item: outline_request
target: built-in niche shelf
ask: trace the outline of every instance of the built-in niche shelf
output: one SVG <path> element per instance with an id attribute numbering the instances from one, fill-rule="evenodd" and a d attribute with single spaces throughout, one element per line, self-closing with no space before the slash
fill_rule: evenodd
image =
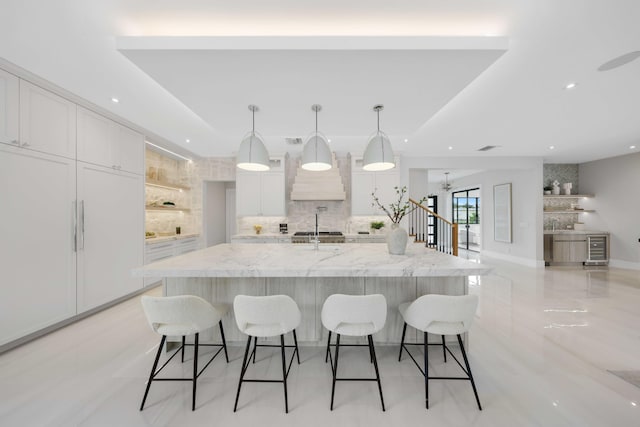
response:
<path id="1" fill-rule="evenodd" d="M 167 182 L 147 179 L 148 180 L 144 183 L 149 186 L 168 189 L 180 191 L 186 191 L 190 190 L 190 187 L 182 186 L 180 185 Z"/>
<path id="2" fill-rule="evenodd" d="M 572 210 L 568 209 L 570 210 L 544 210 L 543 213 L 546 214 L 576 214 L 588 212 L 595 212 L 595 210 L 577 209 Z"/>
<path id="3" fill-rule="evenodd" d="M 595 195 L 585 194 L 573 194 L 569 195 L 543 195 L 544 198 L 563 198 L 567 199 L 576 198 L 593 198 L 594 196 Z"/>

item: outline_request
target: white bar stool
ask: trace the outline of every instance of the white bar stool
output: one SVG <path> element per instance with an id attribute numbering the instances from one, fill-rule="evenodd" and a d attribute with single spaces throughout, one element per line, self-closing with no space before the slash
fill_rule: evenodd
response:
<path id="1" fill-rule="evenodd" d="M 333 380 L 332 385 L 331 404 L 329 408 L 333 409 L 336 381 L 377 381 L 382 405 L 382 410 L 385 411 L 383 394 L 372 335 L 383 328 L 386 320 L 387 306 L 385 296 L 378 294 L 361 296 L 351 295 L 335 294 L 328 297 L 324 302 L 321 314 L 322 323 L 329 332 L 327 343 L 327 354 L 331 362 Z M 340 341 L 341 335 L 361 337 L 367 336 L 369 344 L 342 344 L 342 346 L 368 346 L 371 361 L 374 365 L 376 378 L 338 378 L 337 376 Z M 332 332 L 336 333 L 335 358 L 331 354 L 330 349 Z"/>
<path id="2" fill-rule="evenodd" d="M 297 340 L 295 329 L 301 323 L 301 312 L 293 299 L 286 295 L 264 296 L 255 296 L 237 295 L 234 300 L 234 308 L 236 323 L 241 332 L 248 335 L 247 343 L 241 370 L 236 398 L 233 411 L 236 412 L 242 384 L 244 382 L 269 383 L 282 382 L 284 387 L 285 407 L 285 412 L 288 413 L 287 379 L 294 357 L 298 355 L 297 362 L 300 364 Z M 281 347 L 283 380 L 244 379 L 252 355 L 255 361 L 256 347 Z M 257 344 L 257 338 L 274 337 L 280 335 L 280 345 Z M 293 331 L 294 345 L 285 345 L 283 335 Z M 294 348 L 288 367 L 286 366 L 285 353 L 285 348 Z M 249 354 L 252 336 L 254 340 L 253 354 Z"/>
<path id="3" fill-rule="evenodd" d="M 462 340 L 461 335 L 469 330 L 478 304 L 478 299 L 477 295 L 451 296 L 431 294 L 422 296 L 413 302 L 402 303 L 399 307 L 400 313 L 404 320 L 402 336 L 398 361 L 400 361 L 403 349 L 407 352 L 425 378 L 425 390 L 426 408 L 429 409 L 429 393 L 428 382 L 433 379 L 454 380 L 470 380 L 479 409 L 482 410 L 475 384 Z M 428 367 L 428 345 L 442 345 L 445 364 L 446 362 L 446 351 L 450 354 L 467 376 L 463 377 L 437 377 L 429 376 Z M 457 335 L 458 341 L 466 368 L 461 364 L 445 343 L 445 335 Z M 404 344 L 407 324 L 424 333 L 424 343 Z M 424 345 L 424 371 L 420 366 L 408 349 L 406 345 Z M 427 333 L 442 335 L 442 343 L 428 343 Z"/>
<path id="4" fill-rule="evenodd" d="M 162 336 L 140 408 L 142 412 L 152 381 L 193 381 L 192 410 L 195 410 L 197 379 L 200 375 L 218 355 L 223 349 L 227 363 L 229 363 L 223 326 L 221 320 L 228 310 L 228 306 L 221 304 L 212 305 L 198 296 L 188 295 L 160 297 L 141 296 L 141 302 L 147 319 L 153 331 Z M 186 346 L 194 346 L 193 378 L 155 378 L 178 352 L 182 353 L 182 362 L 184 362 L 184 350 Z M 182 336 L 182 344 L 160 368 L 156 370 L 167 336 Z M 220 329 L 222 344 L 199 344 L 199 333 L 216 325 L 217 323 Z M 198 373 L 198 351 L 200 346 L 206 346 L 221 347 Z M 195 335 L 194 344 L 186 344 L 185 339 L 186 335 Z"/>

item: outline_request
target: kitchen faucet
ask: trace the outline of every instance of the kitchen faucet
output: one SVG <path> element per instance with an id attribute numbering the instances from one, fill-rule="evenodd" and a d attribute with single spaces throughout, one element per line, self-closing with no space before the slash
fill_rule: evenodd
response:
<path id="1" fill-rule="evenodd" d="M 319 214 L 320 212 L 324 212 L 328 209 L 327 208 L 326 206 L 318 206 L 316 207 L 315 220 L 315 232 L 314 239 L 310 241 L 315 244 L 314 245 L 314 249 L 318 251 L 319 239 L 318 220 Z"/>
<path id="2" fill-rule="evenodd" d="M 554 218 L 552 220 L 552 231 L 555 231 L 556 229 L 556 225 L 559 221 L 558 219 Z"/>

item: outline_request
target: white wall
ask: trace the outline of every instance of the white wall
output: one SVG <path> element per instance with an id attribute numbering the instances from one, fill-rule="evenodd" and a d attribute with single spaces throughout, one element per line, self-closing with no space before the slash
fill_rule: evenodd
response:
<path id="1" fill-rule="evenodd" d="M 428 171 L 425 169 L 409 169 L 409 181 L 410 185 L 408 186 L 409 192 L 409 196 L 413 199 L 417 201 L 426 196 L 430 194 L 429 192 Z"/>
<path id="2" fill-rule="evenodd" d="M 596 210 L 595 213 L 582 214 L 581 217 L 587 229 L 609 231 L 611 235 L 610 249 L 611 265 L 626 268 L 640 269 L 640 227 L 638 217 L 640 210 L 640 197 L 638 197 L 638 188 L 640 184 L 640 153 L 626 155 L 579 164 L 580 192 L 586 194 L 594 194 L 595 198 L 581 201 L 582 207 Z"/>

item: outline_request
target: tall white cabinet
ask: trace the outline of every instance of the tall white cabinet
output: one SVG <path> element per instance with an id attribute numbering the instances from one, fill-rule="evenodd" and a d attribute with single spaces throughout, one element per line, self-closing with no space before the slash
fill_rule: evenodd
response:
<path id="1" fill-rule="evenodd" d="M 392 203 L 397 203 L 398 199 L 395 187 L 400 186 L 399 165 L 399 160 L 396 156 L 396 168 L 387 171 L 375 172 L 365 171 L 362 167 L 362 158 L 352 157 L 352 180 L 351 184 L 352 206 L 352 215 L 385 215 L 385 213 L 373 204 L 373 198 L 372 193 L 375 193 L 378 198 L 380 203 L 386 207 Z"/>
<path id="2" fill-rule="evenodd" d="M 144 139 L 143 135 L 79 106 L 64 98 L 0 69 L 0 199 L 2 203 L 2 220 L 0 224 L 0 259 L 2 274 L 0 285 L 0 346 L 141 289 L 143 279 L 131 278 L 131 269 L 143 265 L 144 243 Z"/>
<path id="3" fill-rule="evenodd" d="M 78 271 L 77 303 L 79 312 L 83 312 L 138 290 L 143 286 L 140 278 L 131 277 L 131 269 L 143 265 L 144 247 L 143 235 L 144 225 L 144 217 L 141 201 L 144 197 L 144 184 L 142 176 L 78 161 L 77 174 L 78 178 L 77 193 L 79 214 Z"/>
<path id="4" fill-rule="evenodd" d="M 76 169 L 75 160 L 0 144 L 0 198 L 2 202 L 2 220 L 0 224 L 0 259 L 2 278 L 0 282 L 0 345 L 41 329 L 76 314 L 76 288 L 75 217 Z"/>

